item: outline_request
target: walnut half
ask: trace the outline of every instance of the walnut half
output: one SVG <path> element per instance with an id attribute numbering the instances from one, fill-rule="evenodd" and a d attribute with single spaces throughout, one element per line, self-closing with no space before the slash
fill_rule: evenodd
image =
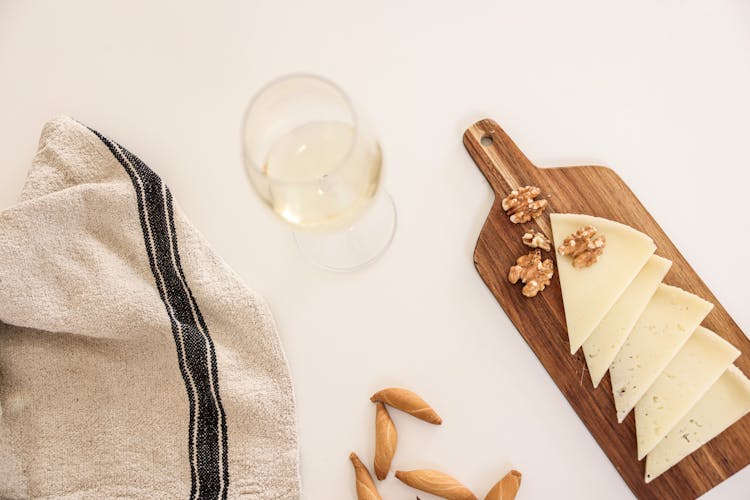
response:
<path id="1" fill-rule="evenodd" d="M 554 273 L 554 265 L 552 259 L 541 260 L 541 253 L 538 249 L 518 258 L 515 265 L 510 268 L 508 278 L 511 284 L 516 284 L 520 279 L 524 285 L 522 292 L 525 297 L 534 297 L 548 285 Z"/>
<path id="2" fill-rule="evenodd" d="M 547 237 L 542 233 L 533 229 L 529 229 L 522 237 L 523 244 L 532 248 L 540 248 L 546 251 L 551 251 L 551 243 Z"/>
<path id="3" fill-rule="evenodd" d="M 596 229 L 592 226 L 587 226 L 577 230 L 577 231 L 566 238 L 558 249 L 559 253 L 564 256 L 569 255 L 573 257 L 573 266 L 576 268 L 583 268 L 588 267 L 597 262 L 599 257 L 603 252 L 606 245 L 606 237 L 603 235 L 598 235 Z"/>
<path id="4" fill-rule="evenodd" d="M 541 194 L 541 188 L 534 186 L 525 186 L 514 190 L 502 200 L 501 206 L 510 217 L 511 222 L 516 223 L 525 223 L 541 215 L 548 203 L 547 199 L 533 200 Z"/>

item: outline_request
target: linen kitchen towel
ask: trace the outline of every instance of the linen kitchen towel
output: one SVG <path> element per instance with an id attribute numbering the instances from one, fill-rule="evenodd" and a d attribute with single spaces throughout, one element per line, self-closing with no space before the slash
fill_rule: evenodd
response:
<path id="1" fill-rule="evenodd" d="M 217 257 L 174 204 L 169 189 L 155 173 L 123 147 L 67 117 L 46 124 L 20 202 L 0 213 L 0 498 L 235 498 L 284 499 L 299 498 L 298 454 L 293 393 L 287 366 L 268 306 Z"/>

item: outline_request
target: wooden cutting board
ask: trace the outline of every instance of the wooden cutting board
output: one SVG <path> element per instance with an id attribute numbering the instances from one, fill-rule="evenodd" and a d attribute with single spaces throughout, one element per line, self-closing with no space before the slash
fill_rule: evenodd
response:
<path id="1" fill-rule="evenodd" d="M 481 277 L 634 494 L 641 499 L 691 499 L 701 495 L 750 463 L 750 414 L 648 485 L 644 480 L 645 461 L 637 461 L 634 411 L 622 425 L 617 423 L 609 376 L 605 377 L 597 389 L 593 388 L 581 350 L 574 356 L 570 354 L 559 281 L 556 275 L 547 289 L 531 300 L 523 296 L 520 285 L 511 285 L 507 279 L 508 270 L 518 256 L 528 253 L 530 249 L 522 244 L 521 236 L 529 227 L 535 227 L 551 237 L 549 212 L 590 214 L 624 223 L 652 237 L 657 246 L 656 254 L 674 261 L 664 282 L 689 291 L 713 303 L 715 307 L 702 324 L 723 337 L 743 352 L 735 364 L 750 375 L 750 342 L 719 302 L 623 180 L 609 168 L 598 166 L 538 168 L 532 164 L 495 121 L 484 119 L 467 128 L 463 139 L 465 147 L 490 184 L 495 194 L 495 201 L 479 236 L 474 255 L 475 265 Z M 528 224 L 513 224 L 501 208 L 501 200 L 513 189 L 525 185 L 539 186 L 549 201 L 549 209 L 543 216 Z M 544 256 L 554 258 L 554 252 L 544 252 Z"/>

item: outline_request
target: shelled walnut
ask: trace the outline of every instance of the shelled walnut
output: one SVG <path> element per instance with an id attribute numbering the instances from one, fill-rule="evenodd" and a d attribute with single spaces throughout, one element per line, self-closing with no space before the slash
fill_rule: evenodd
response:
<path id="1" fill-rule="evenodd" d="M 576 268 L 583 268 L 588 267 L 597 262 L 599 257 L 604 251 L 606 244 L 606 237 L 603 235 L 598 235 L 596 229 L 592 226 L 587 226 L 581 228 L 566 238 L 558 249 L 559 253 L 564 256 L 568 255 L 573 258 L 573 266 Z"/>
<path id="2" fill-rule="evenodd" d="M 502 201 L 501 205 L 503 209 L 510 218 L 511 222 L 518 224 L 527 222 L 534 218 L 540 216 L 548 204 L 547 199 L 535 200 L 541 193 L 541 188 L 534 186 L 525 186 L 514 190 L 507 196 Z"/>
<path id="3" fill-rule="evenodd" d="M 515 265 L 510 268 L 508 278 L 511 284 L 516 284 L 520 279 L 524 285 L 522 292 L 525 297 L 534 297 L 548 285 L 554 273 L 554 265 L 552 259 L 541 260 L 541 253 L 538 249 L 518 258 Z"/>
<path id="4" fill-rule="evenodd" d="M 542 233 L 533 229 L 529 229 L 522 237 L 523 244 L 532 248 L 540 248 L 546 251 L 551 251 L 551 243 L 547 237 Z"/>

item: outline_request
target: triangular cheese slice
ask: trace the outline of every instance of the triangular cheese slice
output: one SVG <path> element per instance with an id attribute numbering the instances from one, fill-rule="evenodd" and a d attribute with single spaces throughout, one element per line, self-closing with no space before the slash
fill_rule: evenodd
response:
<path id="1" fill-rule="evenodd" d="M 617 355 L 610 368 L 610 375 L 617 414 L 618 422 L 622 422 L 629 412 L 641 398 L 682 347 L 711 309 L 713 305 L 697 296 L 676 287 L 660 284 Z"/>
<path id="2" fill-rule="evenodd" d="M 594 387 L 598 385 L 605 374 L 643 311 L 672 264 L 669 260 L 658 256 L 652 255 L 614 305 L 597 326 L 583 345 L 584 355 Z"/>
<path id="3" fill-rule="evenodd" d="M 648 455 L 646 461 L 645 482 L 650 482 L 725 430 L 734 423 L 750 412 L 750 380 L 735 366 L 731 366 L 682 419 Z"/>
<path id="4" fill-rule="evenodd" d="M 701 398 L 735 360 L 741 354 L 737 349 L 714 332 L 699 326 L 641 399 L 636 405 L 635 410 L 638 459 L 640 460 L 651 451 Z"/>
<path id="5" fill-rule="evenodd" d="M 591 226 L 595 227 L 599 234 L 606 236 L 606 247 L 596 263 L 586 268 L 574 268 L 570 256 L 557 255 L 557 270 L 560 281 L 571 353 L 575 353 L 585 341 L 622 294 L 644 265 L 656 248 L 651 238 L 625 225 L 605 219 L 586 215 L 574 214 L 550 214 L 554 244 L 557 249 L 564 239 L 582 227 Z"/>

